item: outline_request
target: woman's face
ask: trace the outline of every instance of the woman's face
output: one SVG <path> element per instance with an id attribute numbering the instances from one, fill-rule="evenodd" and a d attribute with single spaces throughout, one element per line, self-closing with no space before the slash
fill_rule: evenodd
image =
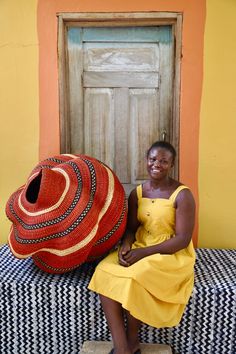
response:
<path id="1" fill-rule="evenodd" d="M 173 167 L 173 157 L 170 151 L 160 147 L 158 148 L 154 148 L 150 151 L 148 156 L 147 159 L 147 169 L 148 173 L 151 178 L 152 179 L 157 180 L 162 179 L 168 176 L 172 167 Z"/>

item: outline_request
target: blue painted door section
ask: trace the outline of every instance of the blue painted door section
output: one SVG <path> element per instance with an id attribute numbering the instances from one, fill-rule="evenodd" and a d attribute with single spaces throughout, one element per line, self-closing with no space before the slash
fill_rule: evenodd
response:
<path id="1" fill-rule="evenodd" d="M 84 153 L 95 157 L 105 162 L 116 172 L 122 183 L 128 187 L 141 182 L 146 178 L 145 157 L 145 152 L 151 142 L 164 138 L 170 139 L 172 132 L 173 76 L 173 39 L 171 26 L 154 26 L 152 27 L 114 27 L 90 28 L 68 27 L 67 37 L 68 102 L 70 122 L 70 137 L 71 153 Z"/>

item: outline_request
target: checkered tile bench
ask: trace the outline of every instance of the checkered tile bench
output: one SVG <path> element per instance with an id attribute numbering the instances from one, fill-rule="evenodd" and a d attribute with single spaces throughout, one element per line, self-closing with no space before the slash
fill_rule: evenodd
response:
<path id="1" fill-rule="evenodd" d="M 23 260 L 17 260 L 11 254 L 7 245 L 0 248 L 0 353 L 7 354 L 66 354 L 79 353 L 82 343 L 87 340 L 96 340 L 103 341 L 111 339 L 97 295 L 87 290 L 87 286 L 95 265 L 85 264 L 73 272 L 62 275 L 52 275 L 44 273 L 35 267 L 31 259 Z M 140 333 L 141 341 L 147 343 L 162 343 L 171 345 L 175 353 L 182 354 L 188 353 L 195 354 L 236 354 L 236 250 L 222 250 L 198 249 L 195 276 L 195 286 L 192 296 L 179 326 L 173 328 L 155 329 L 146 325 L 142 326 Z"/>

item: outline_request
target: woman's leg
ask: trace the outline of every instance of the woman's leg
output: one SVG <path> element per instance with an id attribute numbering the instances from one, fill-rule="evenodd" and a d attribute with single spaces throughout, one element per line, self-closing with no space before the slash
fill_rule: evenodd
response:
<path id="1" fill-rule="evenodd" d="M 141 323 L 138 319 L 134 318 L 128 311 L 124 311 L 126 312 L 127 322 L 127 338 L 129 346 L 133 354 L 134 353 L 135 353 L 137 349 L 141 348 L 140 347 L 138 334 Z"/>
<path id="2" fill-rule="evenodd" d="M 113 300 L 102 295 L 99 295 L 100 299 L 110 331 L 112 336 L 114 348 L 115 350 L 114 354 L 133 354 L 130 350 L 126 334 L 125 324 L 124 323 L 123 310 L 121 304 Z"/>

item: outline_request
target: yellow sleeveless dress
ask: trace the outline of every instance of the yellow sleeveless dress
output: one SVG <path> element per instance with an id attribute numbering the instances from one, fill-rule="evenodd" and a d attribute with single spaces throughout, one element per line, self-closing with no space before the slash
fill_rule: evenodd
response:
<path id="1" fill-rule="evenodd" d="M 147 324 L 157 328 L 170 327 L 178 325 L 190 296 L 193 288 L 194 276 L 195 250 L 191 241 L 187 248 L 181 250 L 171 255 L 158 253 L 144 258 L 128 267 L 121 266 L 118 262 L 118 255 L 117 250 L 111 253 L 98 264 L 89 285 L 89 289 L 106 296 L 117 301 L 136 318 Z M 150 246 L 160 243 L 174 236 L 175 232 L 175 211 L 174 204 L 176 197 L 181 190 L 188 187 L 181 185 L 176 189 L 169 199 L 158 198 L 152 199 L 142 197 L 142 186 L 137 186 L 138 206 L 138 219 L 141 224 L 136 233 L 136 240 L 131 248 Z"/>

